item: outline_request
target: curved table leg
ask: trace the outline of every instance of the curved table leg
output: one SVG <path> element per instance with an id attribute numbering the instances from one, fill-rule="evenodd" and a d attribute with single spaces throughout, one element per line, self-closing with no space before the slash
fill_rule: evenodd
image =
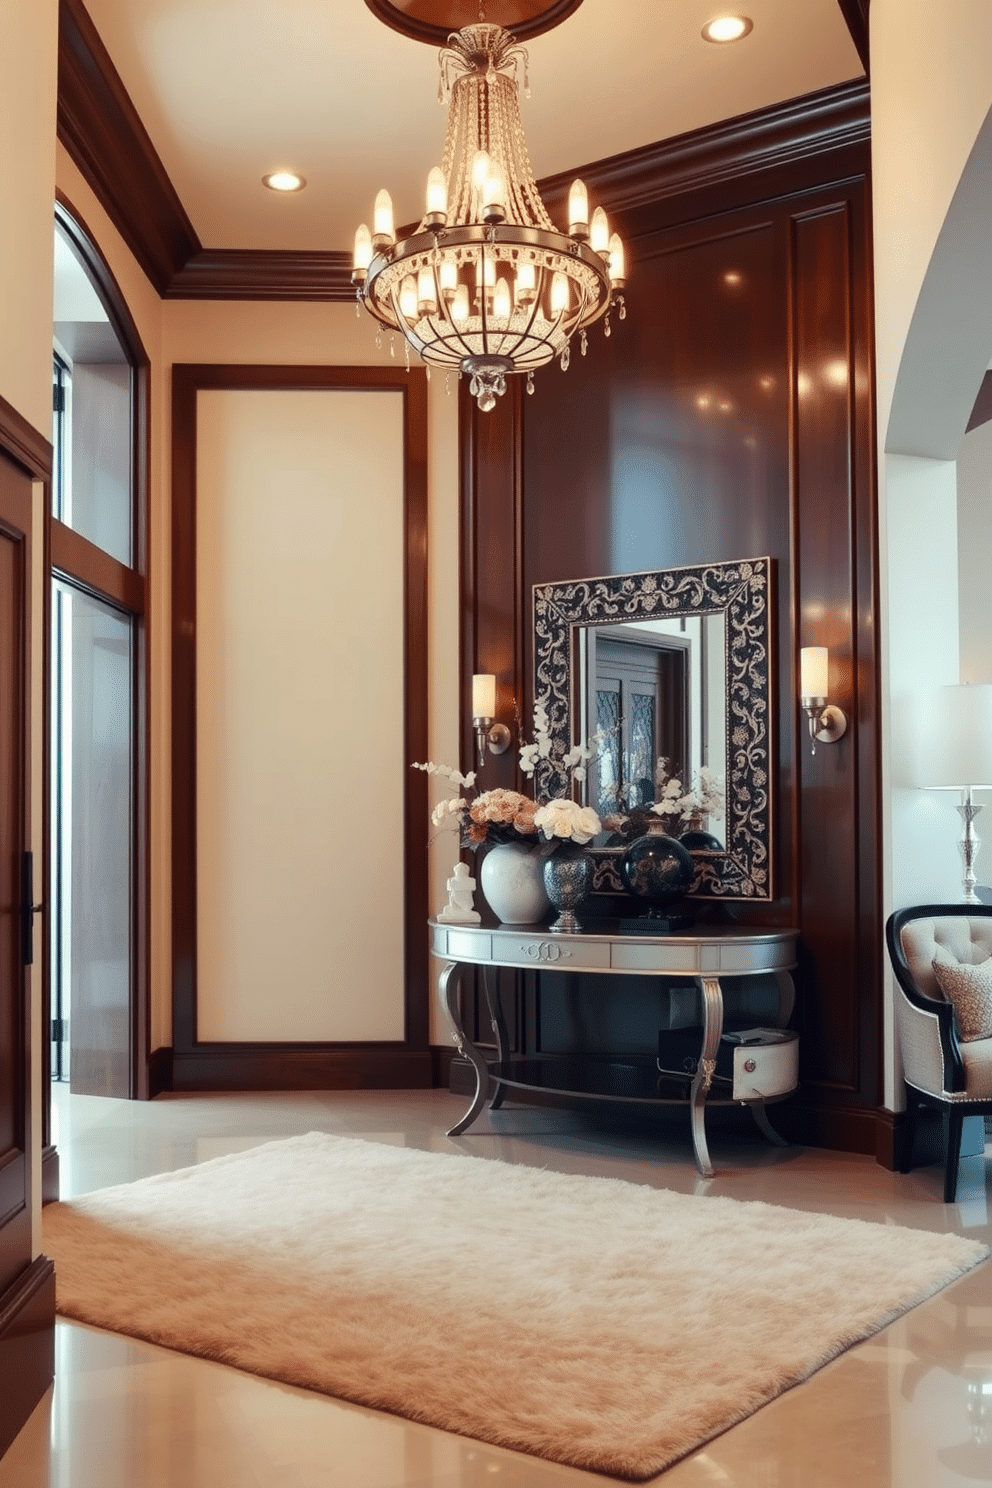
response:
<path id="1" fill-rule="evenodd" d="M 485 1060 L 469 1039 L 462 1028 L 457 994 L 461 963 L 446 960 L 442 965 L 438 979 L 438 996 L 441 1009 L 451 1029 L 452 1035 L 460 1054 L 472 1063 L 476 1076 L 476 1090 L 468 1110 L 462 1118 L 447 1132 L 447 1136 L 456 1136 L 466 1129 L 480 1114 L 486 1102 L 490 1080 L 488 1066 Z"/>
<path id="2" fill-rule="evenodd" d="M 705 1101 L 715 1072 L 717 1052 L 722 1032 L 723 1007 L 721 986 L 718 977 L 700 977 L 698 981 L 703 993 L 704 1011 L 704 1029 L 703 1046 L 697 1072 L 691 1087 L 690 1102 L 692 1133 L 695 1156 L 700 1173 L 707 1178 L 715 1176 L 709 1154 L 705 1132 Z"/>
<path id="3" fill-rule="evenodd" d="M 768 1118 L 766 1108 L 763 1102 L 749 1103 L 752 1115 L 759 1129 L 769 1142 L 779 1146 L 786 1147 L 790 1145 L 772 1126 Z"/>
<path id="4" fill-rule="evenodd" d="M 483 970 L 483 980 L 486 1000 L 490 1016 L 491 1026 L 496 1039 L 498 1063 L 502 1064 L 507 1058 L 508 1036 L 497 985 L 494 993 L 490 980 L 491 967 L 485 966 Z M 506 1088 L 501 1082 L 496 1081 L 494 1092 L 489 1104 L 490 1110 L 498 1110 L 502 1105 Z"/>

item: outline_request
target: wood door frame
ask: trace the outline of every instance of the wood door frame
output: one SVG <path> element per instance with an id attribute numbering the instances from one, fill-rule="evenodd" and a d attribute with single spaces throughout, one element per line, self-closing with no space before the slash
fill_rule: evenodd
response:
<path id="1" fill-rule="evenodd" d="M 43 1255 L 31 1259 L 31 1214 L 36 1178 L 31 1175 L 33 1139 L 31 1066 L 30 971 L 25 966 L 22 993 L 21 1068 L 16 1073 L 22 1084 L 26 1222 L 21 1218 L 23 1269 L 0 1294 L 0 1452 L 1 1456 L 45 1392 L 54 1375 L 55 1274 L 51 1261 Z M 42 482 L 44 502 L 50 499 L 52 452 L 50 443 L 0 395 L 0 457 L 28 481 Z M 23 638 L 22 691 L 24 747 L 24 818 L 21 837 L 30 848 L 31 702 L 31 653 L 30 638 L 32 573 L 31 545 L 35 536 L 30 485 L 25 492 L 23 521 L 18 524 L 25 542 L 24 611 L 27 632 Z M 46 940 L 47 913 L 43 900 L 40 925 L 35 925 L 35 945 Z"/>
<path id="2" fill-rule="evenodd" d="M 172 1089 L 416 1088 L 432 1085 L 432 1063 L 428 1045 L 427 950 L 427 777 L 408 769 L 405 782 L 404 1039 L 400 1041 L 202 1043 L 197 1036 L 196 653 L 196 562 L 197 396 L 200 391 L 399 391 L 403 399 L 404 459 L 404 758 L 410 762 L 427 757 L 428 720 L 427 575 L 427 384 L 424 370 L 383 367 L 175 364 L 172 375 L 172 955 L 173 1021 Z"/>
<path id="3" fill-rule="evenodd" d="M 120 286 L 81 214 L 61 190 L 56 190 L 55 219 L 90 278 L 131 366 L 131 479 L 133 551 L 132 566 L 123 564 L 53 516 L 50 491 L 45 504 L 43 649 L 44 653 L 43 769 L 44 880 L 48 894 L 52 882 L 51 835 L 52 573 L 97 599 L 129 614 L 134 621 L 134 669 L 132 681 L 132 789 L 134 804 L 129 1096 L 145 1100 L 155 1093 L 150 1078 L 150 986 L 151 982 L 150 707 L 149 499 L 151 458 L 150 361 Z M 58 1197 L 57 1153 L 51 1143 L 50 1039 L 45 1045 L 46 1098 L 43 1102 L 46 1161 L 50 1174 L 46 1182 L 45 1200 Z M 46 935 L 44 952 L 45 1026 L 51 1019 L 50 937 Z"/>

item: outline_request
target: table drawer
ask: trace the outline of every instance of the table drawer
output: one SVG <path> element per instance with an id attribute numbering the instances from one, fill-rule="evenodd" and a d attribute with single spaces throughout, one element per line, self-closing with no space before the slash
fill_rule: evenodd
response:
<path id="1" fill-rule="evenodd" d="M 505 965 L 554 967 L 565 971 L 579 967 L 590 970 L 609 970 L 611 965 L 609 941 L 589 941 L 580 936 L 576 937 L 551 935 L 546 938 L 518 937 L 508 934 L 494 934 L 492 956 L 494 962 Z"/>

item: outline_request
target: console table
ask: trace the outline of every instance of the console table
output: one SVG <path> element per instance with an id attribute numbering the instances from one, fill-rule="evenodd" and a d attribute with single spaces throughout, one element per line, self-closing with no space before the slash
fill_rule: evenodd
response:
<path id="1" fill-rule="evenodd" d="M 689 1105 L 695 1160 L 704 1178 L 714 1176 L 705 1135 L 705 1104 L 747 1104 L 764 1136 L 785 1146 L 767 1119 L 764 1097 L 739 1101 L 711 1093 L 723 1023 L 722 977 L 775 973 L 779 989 L 779 1027 L 787 1024 L 795 997 L 790 972 L 796 965 L 797 930 L 749 930 L 704 926 L 691 933 L 653 936 L 601 933 L 594 929 L 571 935 L 552 935 L 544 927 L 487 927 L 436 923 L 431 920 L 432 955 L 439 960 L 438 999 L 460 1053 L 474 1068 L 477 1086 L 469 1108 L 447 1135 L 459 1135 L 478 1117 L 486 1103 L 491 1080 L 497 1084 L 490 1108 L 497 1109 L 507 1088 L 563 1093 L 598 1099 Z M 577 1061 L 567 1055 L 543 1055 L 535 1058 L 509 1059 L 506 1030 L 498 998 L 493 997 L 486 977 L 485 992 L 497 1048 L 497 1063 L 490 1064 L 468 1037 L 462 1023 L 458 995 L 459 977 L 464 966 L 557 970 L 565 972 L 690 978 L 697 984 L 702 1002 L 703 1040 L 695 1076 L 659 1076 L 653 1062 L 619 1055 L 611 1061 Z"/>

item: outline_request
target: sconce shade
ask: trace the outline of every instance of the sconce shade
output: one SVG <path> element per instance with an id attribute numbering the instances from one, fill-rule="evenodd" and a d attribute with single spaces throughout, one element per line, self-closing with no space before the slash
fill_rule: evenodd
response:
<path id="1" fill-rule="evenodd" d="M 813 697 L 818 698 L 825 698 L 829 697 L 828 684 L 828 675 L 829 655 L 827 646 L 802 647 L 800 655 L 801 668 L 800 693 L 801 698 Z"/>
<path id="2" fill-rule="evenodd" d="M 472 701 L 472 717 L 477 718 L 491 719 L 495 717 L 496 707 L 496 677 L 491 674 L 474 674 L 473 678 Z"/>
<path id="3" fill-rule="evenodd" d="M 992 788 L 992 683 L 944 686 L 934 691 L 928 700 L 929 711 L 926 746 L 920 762 L 921 784 L 926 788 L 962 789 L 968 787 Z"/>

